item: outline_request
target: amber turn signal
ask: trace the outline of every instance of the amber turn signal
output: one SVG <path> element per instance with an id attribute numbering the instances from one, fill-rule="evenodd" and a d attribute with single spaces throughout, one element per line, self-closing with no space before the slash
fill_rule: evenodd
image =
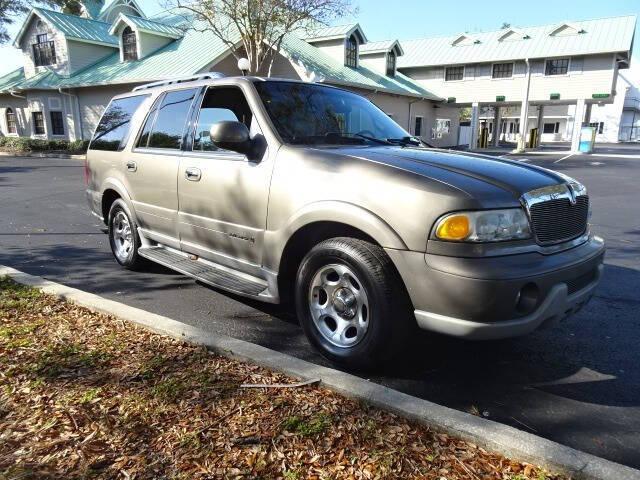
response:
<path id="1" fill-rule="evenodd" d="M 459 214 L 461 215 L 452 215 L 447 217 L 441 221 L 437 228 L 436 234 L 438 238 L 445 240 L 463 240 L 469 236 L 471 232 L 470 222 L 468 217 L 465 215 Z"/>

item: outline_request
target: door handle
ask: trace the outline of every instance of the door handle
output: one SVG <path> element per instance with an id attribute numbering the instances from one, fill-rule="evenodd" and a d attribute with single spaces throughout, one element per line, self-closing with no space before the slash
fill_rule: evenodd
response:
<path id="1" fill-rule="evenodd" d="M 135 172 L 137 171 L 137 163 L 134 161 L 127 161 L 126 165 L 128 171 Z"/>
<path id="2" fill-rule="evenodd" d="M 197 168 L 193 167 L 192 167 L 185 169 L 185 178 L 190 181 L 199 181 L 201 178 L 201 170 Z"/>

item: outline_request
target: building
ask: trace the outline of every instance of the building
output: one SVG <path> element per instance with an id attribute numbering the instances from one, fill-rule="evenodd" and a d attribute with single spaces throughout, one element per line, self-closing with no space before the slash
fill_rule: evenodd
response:
<path id="1" fill-rule="evenodd" d="M 629 111 L 636 110 L 638 101 L 624 100 L 625 94 L 616 89 L 619 73 L 629 67 L 636 24 L 636 16 L 623 16 L 524 28 L 508 27 L 497 31 L 482 33 L 465 33 L 445 37 L 420 39 L 401 42 L 405 54 L 398 58 L 397 68 L 431 92 L 447 99 L 449 105 L 472 108 L 469 145 L 474 148 L 477 144 L 481 113 L 490 111 L 494 118 L 485 120 L 492 132 L 495 124 L 500 135 L 492 135 L 492 142 L 496 144 L 502 139 L 526 139 L 532 128 L 538 128 L 544 139 L 571 140 L 573 150 L 577 150 L 581 125 L 595 122 L 596 105 L 626 104 Z M 597 121 L 599 131 L 601 121 Z M 616 138 L 613 134 L 606 138 Z"/>
<path id="2" fill-rule="evenodd" d="M 141 84 L 173 77 L 183 77 L 215 70 L 230 75 L 240 74 L 231 49 L 211 33 L 188 28 L 192 22 L 182 16 L 166 14 L 148 18 L 134 0 L 114 0 L 106 5 L 100 0 L 83 0 L 81 17 L 35 7 L 23 23 L 13 45 L 23 51 L 24 66 L 0 78 L 0 135 L 53 139 L 90 139 L 101 115 L 112 96 L 128 91 Z M 357 24 L 320 29 L 307 39 L 288 33 L 271 68 L 261 74 L 330 84 L 348 88 L 369 98 L 402 126 L 439 146 L 455 145 L 457 140 L 458 110 L 417 82 L 399 71 L 396 64 L 405 52 L 398 41 L 369 42 L 362 28 Z M 241 42 L 237 41 L 235 51 L 241 53 Z"/>

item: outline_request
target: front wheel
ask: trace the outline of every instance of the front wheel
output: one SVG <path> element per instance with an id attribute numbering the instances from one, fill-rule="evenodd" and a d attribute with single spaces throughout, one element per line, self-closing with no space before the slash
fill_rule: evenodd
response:
<path id="1" fill-rule="evenodd" d="M 146 263 L 145 259 L 139 256 L 138 251 L 142 242 L 137 232 L 137 227 L 129 210 L 125 202 L 121 199 L 117 199 L 111 206 L 108 217 L 108 232 L 109 240 L 112 252 L 118 263 L 124 267 L 131 270 L 136 270 L 142 268 Z"/>
<path id="2" fill-rule="evenodd" d="M 409 317 L 410 302 L 400 279 L 389 258 L 381 247 L 362 240 L 350 238 L 333 238 L 316 245 L 304 258 L 299 268 L 296 281 L 296 309 L 303 328 L 311 343 L 326 357 L 335 362 L 352 368 L 365 369 L 375 367 L 401 351 L 411 325 Z"/>

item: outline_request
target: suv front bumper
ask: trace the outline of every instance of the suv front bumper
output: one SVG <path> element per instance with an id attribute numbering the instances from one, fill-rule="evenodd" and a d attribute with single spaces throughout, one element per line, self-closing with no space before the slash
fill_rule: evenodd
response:
<path id="1" fill-rule="evenodd" d="M 551 326 L 579 310 L 590 300 L 603 272 L 604 241 L 592 235 L 585 243 L 572 249 L 551 255 L 528 253 L 500 257 L 462 258 L 394 250 L 387 250 L 404 281 L 414 306 L 416 322 L 423 329 L 473 340 L 497 339 L 523 335 L 539 328 Z M 521 298 L 527 296 L 529 303 L 523 306 Z"/>

